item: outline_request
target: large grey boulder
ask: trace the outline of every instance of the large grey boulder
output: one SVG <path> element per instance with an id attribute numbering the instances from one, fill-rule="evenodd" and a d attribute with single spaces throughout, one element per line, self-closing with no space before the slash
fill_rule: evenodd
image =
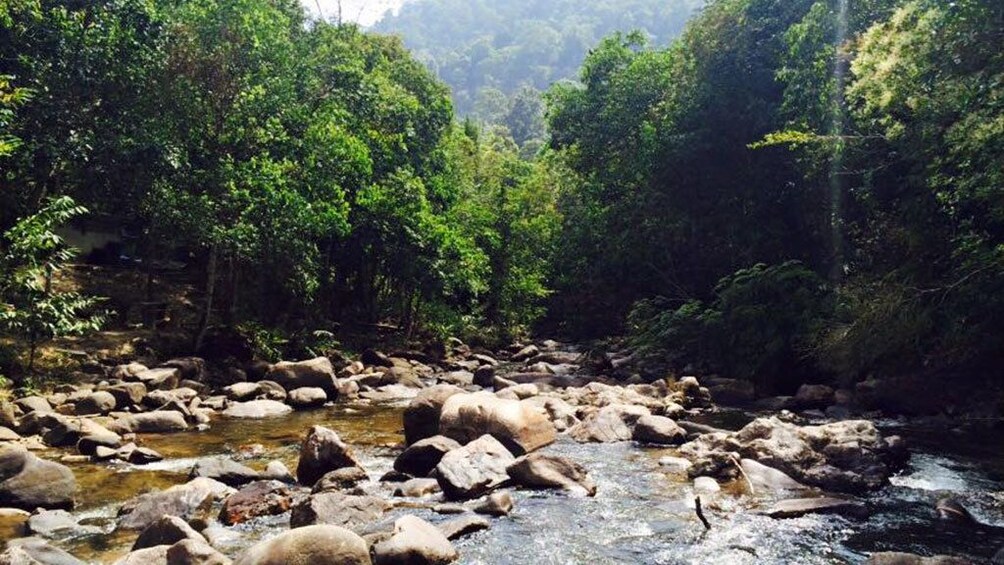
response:
<path id="1" fill-rule="evenodd" d="M 510 451 L 491 435 L 485 435 L 462 447 L 451 451 L 444 456 L 436 468 L 437 478 L 446 498 L 450 500 L 463 500 L 477 498 L 504 484 L 509 478 L 505 469 L 516 460 Z"/>
<path id="2" fill-rule="evenodd" d="M 316 387 L 302 387 L 293 390 L 288 394 L 287 401 L 294 409 L 301 410 L 305 410 L 322 406 L 328 401 L 328 395 L 323 389 Z"/>
<path id="3" fill-rule="evenodd" d="M 394 470 L 417 477 L 426 477 L 434 470 L 445 454 L 454 449 L 460 448 L 461 444 L 454 440 L 443 436 L 433 436 L 419 441 L 406 448 L 397 458 L 394 463 Z"/>
<path id="4" fill-rule="evenodd" d="M 279 383 L 286 391 L 306 387 L 322 389 L 331 400 L 335 399 L 338 394 L 336 375 L 330 359 L 323 357 L 319 357 L 314 359 L 297 362 L 281 362 L 273 365 L 267 374 L 266 379 Z"/>
<path id="5" fill-rule="evenodd" d="M 75 505 L 74 497 L 77 490 L 77 484 L 73 472 L 64 465 L 42 459 L 19 446 L 0 448 L 0 507 L 12 507 L 31 511 L 37 508 L 56 509 L 70 509 Z"/>
<path id="6" fill-rule="evenodd" d="M 122 428 L 133 433 L 170 433 L 186 431 L 188 427 L 184 414 L 171 410 L 161 410 L 124 416 L 117 421 Z"/>
<path id="7" fill-rule="evenodd" d="M 634 427 L 642 417 L 651 415 L 649 409 L 642 406 L 617 404 L 611 404 L 594 411 L 568 431 L 569 436 L 581 443 L 593 442 L 600 443 L 627 441 L 633 439 Z"/>
<path id="8" fill-rule="evenodd" d="M 190 474 L 190 479 L 201 477 L 213 479 L 232 487 L 238 487 L 259 480 L 261 476 L 260 472 L 234 461 L 228 457 L 222 456 L 199 461 L 193 468 Z"/>
<path id="9" fill-rule="evenodd" d="M 450 396 L 443 405 L 440 418 L 440 434 L 462 443 L 468 443 L 486 434 L 494 437 L 511 452 L 520 455 L 528 453 L 554 442 L 557 434 L 554 426 L 544 411 L 530 404 L 514 400 L 500 398 L 489 392 Z"/>
<path id="10" fill-rule="evenodd" d="M 335 525 L 353 530 L 357 530 L 380 519 L 391 506 L 387 501 L 379 497 L 360 495 L 351 495 L 339 492 L 322 492 L 313 494 L 293 506 L 290 518 L 290 527 L 297 528 L 311 525 L 322 524 Z"/>
<path id="11" fill-rule="evenodd" d="M 347 467 L 361 467 L 351 448 L 343 442 L 335 431 L 321 426 L 312 426 L 301 446 L 299 459 L 296 472 L 298 481 L 305 486 L 311 486 L 328 472 Z"/>
<path id="12" fill-rule="evenodd" d="M 150 369 L 134 374 L 126 376 L 123 380 L 131 382 L 140 382 L 144 384 L 148 390 L 170 390 L 178 387 L 181 379 L 181 373 L 179 369 L 166 367 Z"/>
<path id="13" fill-rule="evenodd" d="M 117 402 L 116 397 L 109 392 L 103 391 L 98 391 L 92 393 L 76 402 L 74 406 L 75 414 L 80 415 L 102 415 L 107 414 L 116 408 Z"/>
<path id="14" fill-rule="evenodd" d="M 318 525 L 295 529 L 255 545 L 244 553 L 235 561 L 236 565 L 371 565 L 369 549 L 365 541 L 358 535 L 344 528 L 330 525 Z"/>
<path id="15" fill-rule="evenodd" d="M 688 433 L 672 419 L 662 416 L 647 415 L 638 419 L 632 433 L 632 439 L 642 443 L 661 445 L 680 445 L 686 442 Z"/>
<path id="16" fill-rule="evenodd" d="M 165 490 L 143 494 L 125 503 L 119 510 L 118 524 L 120 529 L 135 530 L 143 530 L 164 516 L 176 516 L 187 522 L 204 522 L 208 519 L 214 500 L 223 492 L 227 492 L 228 487 L 211 479 L 199 478 L 182 485 L 178 485 Z"/>

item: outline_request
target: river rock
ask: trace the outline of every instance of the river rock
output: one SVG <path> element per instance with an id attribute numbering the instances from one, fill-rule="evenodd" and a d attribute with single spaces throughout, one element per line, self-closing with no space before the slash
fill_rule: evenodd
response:
<path id="1" fill-rule="evenodd" d="M 419 498 L 437 493 L 441 491 L 437 480 L 428 478 L 416 478 L 400 483 L 393 492 L 393 496 L 400 497 Z"/>
<path id="2" fill-rule="evenodd" d="M 705 383 L 715 402 L 722 405 L 731 406 L 739 405 L 744 406 L 754 402 L 756 398 L 755 385 L 750 381 L 737 379 L 717 378 L 712 379 L 705 379 Z"/>
<path id="3" fill-rule="evenodd" d="M 462 447 L 448 452 L 436 467 L 437 478 L 447 500 L 465 500 L 479 497 L 498 487 L 508 480 L 507 467 L 515 461 L 514 457 L 494 436 L 486 435 Z"/>
<path id="4" fill-rule="evenodd" d="M 178 517 L 165 515 L 149 524 L 141 533 L 133 545 L 131 551 L 135 551 L 162 545 L 172 545 L 177 542 L 188 539 L 206 543 L 205 538 L 191 527 L 188 523 Z"/>
<path id="5" fill-rule="evenodd" d="M 510 492 L 506 491 L 492 493 L 479 501 L 475 501 L 470 507 L 475 513 L 499 517 L 509 515 L 514 507 L 514 501 Z"/>
<path id="6" fill-rule="evenodd" d="M 303 387 L 293 390 L 288 394 L 287 402 L 296 409 L 301 410 L 316 408 L 322 406 L 328 401 L 328 397 L 325 391 L 321 388 L 309 387 Z"/>
<path id="7" fill-rule="evenodd" d="M 183 414 L 179 412 L 170 410 L 164 410 L 128 415 L 118 420 L 119 425 L 130 433 L 169 433 L 187 431 L 188 425 Z"/>
<path id="8" fill-rule="evenodd" d="M 520 458 L 507 467 L 507 473 L 515 484 L 531 488 L 557 488 L 584 495 L 592 496 L 596 495 L 596 486 L 584 467 L 569 459 L 559 456 L 534 453 Z"/>
<path id="9" fill-rule="evenodd" d="M 321 524 L 329 524 L 356 530 L 361 528 L 381 518 L 385 512 L 392 507 L 389 503 L 379 497 L 350 495 L 339 492 L 324 492 L 314 494 L 294 505 L 290 517 L 290 524 L 292 528 Z"/>
<path id="10" fill-rule="evenodd" d="M 403 413 L 403 420 L 406 443 L 410 445 L 422 439 L 428 438 L 439 434 L 441 412 L 444 404 L 452 395 L 464 394 L 464 390 L 452 385 L 437 385 L 422 390 L 409 404 Z"/>
<path id="11" fill-rule="evenodd" d="M 228 487 L 211 479 L 197 478 L 185 484 L 173 486 L 165 490 L 143 494 L 125 503 L 119 510 L 118 524 L 121 529 L 142 530 L 166 515 L 179 517 L 187 522 L 203 521 L 208 517 L 213 503 L 219 493 L 228 491 Z"/>
<path id="12" fill-rule="evenodd" d="M 354 489 L 361 483 L 369 481 L 369 477 L 365 470 L 357 466 L 345 467 L 327 473 L 320 478 L 314 485 L 312 489 L 313 493 Z"/>
<path id="13" fill-rule="evenodd" d="M 797 518 L 809 514 L 835 514 L 866 519 L 868 513 L 867 508 L 859 502 L 829 497 L 811 498 L 784 500 L 777 502 L 763 513 L 768 516 L 777 519 Z"/>
<path id="14" fill-rule="evenodd" d="M 74 406 L 75 414 L 80 415 L 103 415 L 108 413 L 116 408 L 117 402 L 115 396 L 108 392 L 104 391 L 99 391 L 90 394 L 76 402 Z"/>
<path id="15" fill-rule="evenodd" d="M 38 508 L 55 509 L 72 509 L 77 486 L 73 472 L 61 464 L 41 459 L 20 446 L 0 448 L 0 507 L 10 507 L 31 510 Z"/>
<path id="16" fill-rule="evenodd" d="M 144 397 L 147 395 L 148 391 L 145 385 L 139 382 L 125 382 L 105 388 L 105 391 L 113 396 L 115 400 L 115 407 L 121 410 L 141 404 Z"/>
<path id="17" fill-rule="evenodd" d="M 472 534 L 490 528 L 490 522 L 485 517 L 474 515 L 468 515 L 438 523 L 437 527 L 449 541 L 455 540 Z"/>
<path id="18" fill-rule="evenodd" d="M 140 382 L 144 384 L 148 390 L 158 390 L 156 389 L 170 390 L 178 387 L 180 380 L 180 370 L 173 368 L 164 367 L 160 368 L 150 369 L 126 377 L 122 380 L 133 382 Z"/>
<path id="19" fill-rule="evenodd" d="M 40 509 L 31 515 L 27 521 L 26 525 L 28 533 L 33 534 L 47 538 L 52 538 L 59 532 L 63 532 L 77 529 L 78 525 L 77 520 L 68 512 L 64 510 L 44 510 Z"/>
<path id="20" fill-rule="evenodd" d="M 261 476 L 259 472 L 234 461 L 228 457 L 215 457 L 207 459 L 200 460 L 191 471 L 189 478 L 194 479 L 200 477 L 210 478 L 232 487 L 236 487 L 259 480 Z"/>
<path id="21" fill-rule="evenodd" d="M 680 448 L 680 453 L 696 463 L 690 472 L 693 477 L 704 474 L 735 478 L 738 472 L 731 454 L 735 453 L 778 470 L 805 484 L 837 492 L 858 492 L 878 489 L 887 483 L 890 475 L 903 465 L 906 455 L 905 448 L 897 437 L 883 438 L 873 424 L 867 421 L 845 421 L 816 426 L 798 426 L 773 417 L 757 419 L 737 432 L 706 434 Z"/>
<path id="22" fill-rule="evenodd" d="M 458 553 L 444 534 L 433 525 L 415 516 L 403 516 L 395 521 L 393 534 L 390 538 L 374 545 L 372 552 L 375 565 L 425 564 L 432 565 L 440 565 L 454 562 L 458 557 Z"/>
<path id="23" fill-rule="evenodd" d="M 976 525 L 979 523 L 969 510 L 959 501 L 952 497 L 943 497 L 938 499 L 935 505 L 935 509 L 940 519 L 956 522 L 969 525 Z"/>
<path id="24" fill-rule="evenodd" d="M 232 561 L 205 542 L 194 539 L 185 539 L 174 544 L 166 551 L 167 565 L 230 565 Z"/>
<path id="25" fill-rule="evenodd" d="M 591 442 L 604 443 L 627 441 L 631 440 L 633 436 L 633 429 L 640 418 L 650 415 L 650 411 L 643 406 L 616 404 L 611 404 L 603 407 L 592 413 L 568 431 L 570 437 L 581 443 Z"/>
<path id="26" fill-rule="evenodd" d="M 301 446 L 299 459 L 296 473 L 298 481 L 305 486 L 313 486 L 325 473 L 346 467 L 361 467 L 351 448 L 343 442 L 335 431 L 321 426 L 313 426 L 309 431 Z"/>
<path id="27" fill-rule="evenodd" d="M 292 504 L 292 493 L 288 486 L 278 481 L 259 481 L 248 485 L 225 500 L 219 516 L 219 521 L 228 526 L 239 524 L 260 516 L 275 515 L 284 513 L 289 510 Z"/>
<path id="28" fill-rule="evenodd" d="M 522 455 L 533 451 L 554 442 L 556 438 L 556 430 L 544 411 L 519 401 L 499 398 L 487 391 L 472 394 L 454 395 L 447 399 L 443 406 L 440 419 L 440 434 L 462 443 L 471 442 L 484 435 L 491 435 L 505 446 L 510 452 Z"/>
<path id="29" fill-rule="evenodd" d="M 293 390 L 304 387 L 321 388 L 331 400 L 336 399 L 338 392 L 335 372 L 330 360 L 326 357 L 319 357 L 311 360 L 296 362 L 281 362 L 273 365 L 266 378 L 279 384 L 286 390 Z"/>
<path id="30" fill-rule="evenodd" d="M 358 535 L 344 528 L 330 525 L 319 525 L 295 529 L 255 545 L 244 553 L 235 561 L 235 565 L 285 565 L 298 564 L 321 565 L 371 565 L 369 549 L 365 541 Z"/>
<path id="31" fill-rule="evenodd" d="M 197 357 L 185 357 L 181 358 L 175 358 L 162 363 L 159 367 L 175 369 L 178 369 L 180 379 L 203 383 L 207 380 L 207 366 L 204 359 Z"/>
<path id="32" fill-rule="evenodd" d="M 133 551 L 125 556 L 115 561 L 113 565 L 154 565 L 166 564 L 167 560 L 167 552 L 170 546 L 166 545 L 159 545 Z"/>
<path id="33" fill-rule="evenodd" d="M 223 413 L 224 416 L 242 419 L 261 419 L 277 417 L 286 415 L 292 412 L 292 408 L 281 402 L 274 400 L 269 400 L 265 399 L 231 404 Z"/>
<path id="34" fill-rule="evenodd" d="M 0 442 L 18 442 L 21 438 L 21 436 L 11 429 L 4 426 L 0 426 Z"/>
<path id="35" fill-rule="evenodd" d="M 260 385 L 256 382 L 238 382 L 223 388 L 223 392 L 227 399 L 238 402 L 248 401 L 254 399 L 262 392 Z"/>
<path id="36" fill-rule="evenodd" d="M 418 441 L 406 448 L 397 458 L 394 463 L 394 470 L 417 477 L 427 477 L 435 468 L 446 453 L 461 446 L 457 441 L 443 436 L 435 436 Z"/>
<path id="37" fill-rule="evenodd" d="M 45 398 L 38 396 L 28 396 L 15 400 L 15 405 L 19 407 L 25 414 L 33 412 L 52 412 L 53 410 L 51 405 Z"/>
<path id="38" fill-rule="evenodd" d="M 865 565 L 973 565 L 970 560 L 949 556 L 945 556 L 941 555 L 928 557 L 905 553 L 895 552 L 882 552 L 872 554 Z"/>
<path id="39" fill-rule="evenodd" d="M 538 396 L 522 401 L 525 403 L 543 410 L 547 415 L 558 432 L 564 432 L 578 424 L 580 421 L 577 416 L 575 408 L 561 398 L 546 396 Z"/>
<path id="40" fill-rule="evenodd" d="M 742 459 L 740 463 L 745 478 L 748 479 L 755 489 L 770 491 L 796 490 L 808 490 L 807 486 L 800 483 L 784 473 L 776 469 L 772 468 L 750 459 Z"/>
<path id="41" fill-rule="evenodd" d="M 834 403 L 834 391 L 831 387 L 824 385 L 819 385 L 805 384 L 800 387 L 793 399 L 793 404 L 796 408 L 801 410 L 816 409 L 824 409 Z"/>
<path id="42" fill-rule="evenodd" d="M 687 432 L 683 429 L 672 419 L 662 416 L 647 415 L 638 419 L 632 433 L 633 440 L 643 443 L 662 445 L 681 445 L 687 441 Z"/>
<path id="43" fill-rule="evenodd" d="M 22 539 L 14 539 L 7 542 L 5 550 L 0 555 L 0 565 L 86 565 L 83 561 L 77 559 L 62 549 L 57 548 L 38 538 L 26 538 Z"/>
<path id="44" fill-rule="evenodd" d="M 693 488 L 695 492 L 711 494 L 721 492 L 721 487 L 717 481 L 711 477 L 702 476 L 694 478 L 693 482 Z"/>

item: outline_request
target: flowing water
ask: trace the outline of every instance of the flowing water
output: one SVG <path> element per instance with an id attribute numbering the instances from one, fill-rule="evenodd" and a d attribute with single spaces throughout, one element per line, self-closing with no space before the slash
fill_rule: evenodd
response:
<path id="1" fill-rule="evenodd" d="M 574 459 L 588 468 L 599 488 L 596 498 L 573 497 L 551 492 L 515 491 L 516 506 L 511 516 L 493 519 L 491 529 L 456 542 L 464 563 L 490 564 L 675 563 L 861 563 L 869 552 L 889 550 L 960 555 L 982 562 L 1004 544 L 1004 505 L 1004 467 L 997 437 L 974 437 L 909 428 L 886 421 L 887 432 L 904 434 L 916 447 L 908 468 L 892 480 L 892 485 L 865 499 L 872 512 L 868 520 L 856 521 L 834 516 L 812 516 L 776 521 L 756 513 L 772 498 L 740 496 L 738 485 L 727 485 L 718 495 L 702 495 L 712 529 L 706 532 L 694 514 L 692 485 L 685 477 L 660 467 L 659 458 L 673 454 L 672 450 L 641 449 L 631 444 L 580 445 L 563 438 L 545 451 Z M 122 502 L 138 494 L 184 482 L 190 469 L 199 458 L 244 452 L 248 444 L 262 444 L 265 452 L 245 463 L 261 469 L 268 460 L 279 459 L 294 469 L 299 441 L 310 424 L 329 425 L 355 447 L 372 479 L 389 470 L 402 438 L 401 406 L 337 407 L 262 421 L 217 420 L 208 432 L 143 437 L 143 443 L 163 453 L 165 461 L 148 466 L 79 464 L 73 468 L 81 485 L 79 514 L 88 530 L 57 542 L 80 558 L 105 563 L 125 554 L 137 534 L 111 534 L 115 513 Z M 213 541 L 232 557 L 256 541 L 288 529 L 288 515 L 257 520 L 225 531 Z M 987 528 L 976 529 L 939 520 L 934 511 L 935 500 L 948 494 L 959 499 Z M 737 428 L 752 416 L 734 412 L 716 418 L 713 424 Z M 451 518 L 420 509 L 397 509 L 388 517 L 413 512 L 433 522 Z"/>

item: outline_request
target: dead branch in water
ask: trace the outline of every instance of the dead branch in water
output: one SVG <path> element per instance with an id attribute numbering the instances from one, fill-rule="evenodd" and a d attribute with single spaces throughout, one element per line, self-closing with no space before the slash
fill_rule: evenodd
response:
<path id="1" fill-rule="evenodd" d="M 731 460 L 735 464 L 741 475 L 745 480 L 748 486 L 751 496 L 755 496 L 755 489 L 752 481 L 741 465 L 741 461 L 733 454 L 730 454 Z"/>
<path id="2" fill-rule="evenodd" d="M 709 522 L 706 518 L 703 512 L 701 500 L 700 496 L 695 496 L 695 507 L 696 513 L 698 517 L 701 521 L 707 530 L 711 530 L 711 526 Z"/>

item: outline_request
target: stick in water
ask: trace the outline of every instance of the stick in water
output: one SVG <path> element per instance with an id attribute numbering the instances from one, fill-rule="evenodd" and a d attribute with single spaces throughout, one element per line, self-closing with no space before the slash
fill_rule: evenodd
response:
<path id="1" fill-rule="evenodd" d="M 695 496 L 695 505 L 696 513 L 698 517 L 701 521 L 707 530 L 711 530 L 711 526 L 703 513 L 701 500 L 700 496 Z"/>

